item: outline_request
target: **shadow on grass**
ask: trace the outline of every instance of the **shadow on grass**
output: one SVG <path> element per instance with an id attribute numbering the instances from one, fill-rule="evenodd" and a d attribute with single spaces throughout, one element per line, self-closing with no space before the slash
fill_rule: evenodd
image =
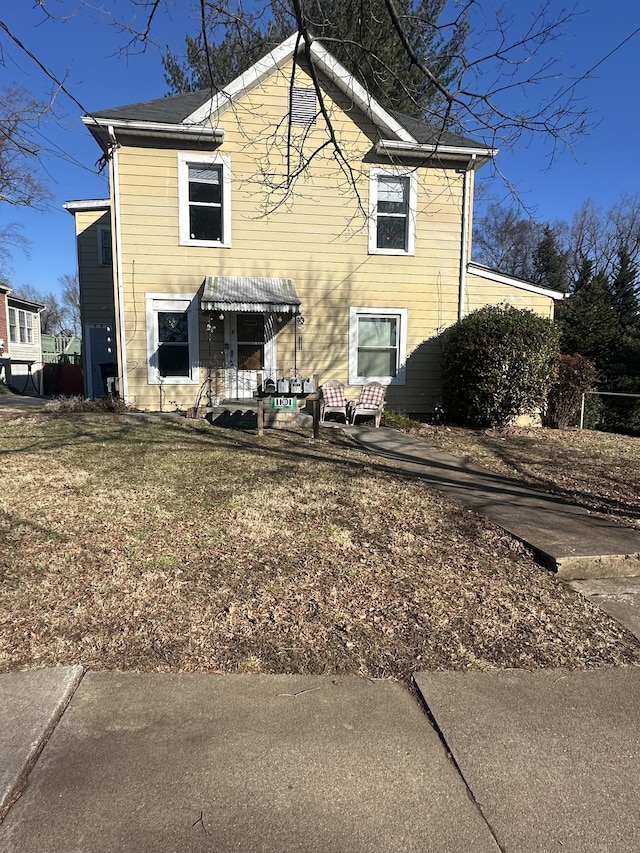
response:
<path id="1" fill-rule="evenodd" d="M 81 448 L 83 459 L 95 458 L 103 461 L 105 472 L 120 472 L 124 481 L 135 482 L 140 465 L 149 461 L 149 452 L 162 452 L 157 465 L 179 448 L 181 452 L 194 450 L 203 454 L 202 465 L 214 464 L 206 455 L 210 450 L 228 457 L 220 467 L 224 477 L 237 470 L 239 475 L 236 485 L 240 488 L 247 484 L 282 480 L 308 465 L 324 463 L 338 466 L 354 476 L 365 470 L 396 478 L 401 482 L 420 481 L 465 503 L 470 488 L 481 488 L 488 500 L 521 501 L 533 492 L 553 512 L 568 512 L 571 507 L 601 512 L 613 519 L 617 516 L 640 517 L 637 506 L 619 497 L 609 497 L 564 489 L 542 477 L 536 478 L 522 470 L 520 461 L 508 452 L 493 448 L 500 460 L 518 471 L 522 479 L 516 479 L 493 473 L 460 459 L 447 459 L 448 454 L 433 450 L 424 442 L 407 438 L 404 449 L 386 452 L 379 440 L 386 431 L 364 430 L 370 440 L 362 446 L 355 441 L 355 433 L 337 428 L 323 428 L 320 440 L 312 440 L 310 434 L 295 430 L 267 430 L 262 438 L 243 427 L 206 425 L 202 422 L 126 414 L 44 414 L 39 417 L 44 428 L 28 441 L 21 441 L 18 426 L 14 447 L 0 451 L 0 455 L 43 453 L 70 448 Z M 247 453 L 261 460 L 247 472 L 246 458 L 238 459 L 235 466 L 232 453 Z M 4 435 L 11 441 L 10 429 Z M 482 505 L 473 506 L 482 513 Z"/>

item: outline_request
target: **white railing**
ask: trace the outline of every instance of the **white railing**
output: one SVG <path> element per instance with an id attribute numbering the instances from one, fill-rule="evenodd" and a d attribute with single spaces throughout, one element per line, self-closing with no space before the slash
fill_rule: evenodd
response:
<path id="1" fill-rule="evenodd" d="M 640 398 L 640 394 L 617 392 L 586 391 L 582 393 L 580 420 L 580 429 L 583 429 L 584 425 L 585 405 L 585 399 L 587 394 L 591 395 L 608 396 Z"/>

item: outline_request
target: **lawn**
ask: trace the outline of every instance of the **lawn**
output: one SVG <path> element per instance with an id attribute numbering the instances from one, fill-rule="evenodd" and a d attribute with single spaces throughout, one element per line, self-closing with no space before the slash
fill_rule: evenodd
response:
<path id="1" fill-rule="evenodd" d="M 2 671 L 78 663 L 94 669 L 165 671 L 340 673 L 406 678 L 411 670 L 640 664 L 640 646 L 613 621 L 534 563 L 525 550 L 493 525 L 353 446 L 340 430 L 324 429 L 318 442 L 293 432 L 269 431 L 263 436 L 190 422 L 112 414 L 53 414 L 44 412 L 22 417 L 0 415 L 3 485 L 0 495 L 0 667 Z"/>

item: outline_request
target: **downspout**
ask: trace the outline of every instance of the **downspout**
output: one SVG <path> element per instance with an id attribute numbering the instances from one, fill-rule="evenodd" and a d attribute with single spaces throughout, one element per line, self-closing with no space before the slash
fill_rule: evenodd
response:
<path id="1" fill-rule="evenodd" d="M 118 144 L 115 131 L 113 126 L 109 126 L 108 131 L 111 144 L 112 160 L 113 207 L 115 252 L 116 264 L 118 316 L 118 329 L 120 349 L 120 358 L 121 380 L 120 393 L 125 405 L 129 405 L 128 392 L 127 355 L 126 351 L 127 347 L 125 331 L 124 315 L 124 301 L 123 268 L 121 247 L 119 171 Z"/>
<path id="2" fill-rule="evenodd" d="M 462 320 L 465 314 L 466 286 L 468 255 L 469 248 L 470 196 L 470 172 L 474 169 L 476 158 L 476 154 L 472 154 L 463 173 L 463 200 L 462 223 L 461 258 L 460 263 L 458 320 Z"/>

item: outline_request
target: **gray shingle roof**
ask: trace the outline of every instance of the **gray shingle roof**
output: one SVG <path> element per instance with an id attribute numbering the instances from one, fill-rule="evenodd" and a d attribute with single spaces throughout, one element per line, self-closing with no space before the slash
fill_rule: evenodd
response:
<path id="1" fill-rule="evenodd" d="M 471 139 L 460 134 L 445 130 L 426 123 L 401 113 L 391 110 L 387 111 L 421 144 L 441 144 L 456 147 L 469 147 L 473 148 L 484 147 L 486 143 Z"/>
<path id="2" fill-rule="evenodd" d="M 95 118 L 102 119 L 127 120 L 145 122 L 155 122 L 167 124 L 179 124 L 209 100 L 215 93 L 211 90 L 201 90 L 117 107 L 91 113 Z M 388 108 L 384 107 L 420 144 L 438 144 L 466 148 L 484 147 L 485 144 L 452 132 L 443 130 Z"/>
<path id="3" fill-rule="evenodd" d="M 91 113 L 96 118 L 158 122 L 170 124 L 179 124 L 212 97 L 212 92 L 203 90 L 196 92 L 191 92 L 122 106 Z"/>

